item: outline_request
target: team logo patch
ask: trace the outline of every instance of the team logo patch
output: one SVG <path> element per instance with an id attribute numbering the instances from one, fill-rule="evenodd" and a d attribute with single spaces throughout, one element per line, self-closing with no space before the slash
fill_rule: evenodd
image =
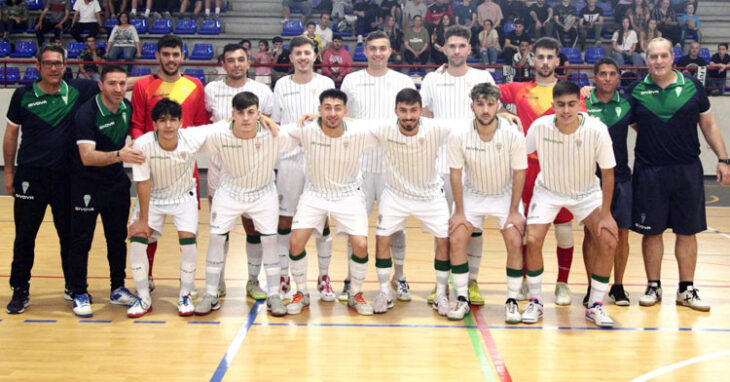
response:
<path id="1" fill-rule="evenodd" d="M 88 207 L 91 200 L 91 195 L 87 194 L 86 193 L 83 197 L 83 200 L 85 207 Z"/>
<path id="2" fill-rule="evenodd" d="M 679 96 L 680 96 L 681 92 L 682 92 L 682 88 L 680 87 L 676 87 L 678 88 L 675 88 L 676 95 Z"/>
<path id="3" fill-rule="evenodd" d="M 616 107 L 615 110 L 616 115 L 619 116 L 621 115 L 621 109 L 620 107 Z"/>
<path id="4" fill-rule="evenodd" d="M 346 141 L 343 141 L 343 145 L 344 149 L 347 149 L 349 145 L 349 141 L 348 140 L 344 140 Z"/>
<path id="5" fill-rule="evenodd" d="M 22 190 L 24 194 L 26 193 L 29 187 L 29 182 L 25 181 L 24 180 L 21 184 Z"/>
<path id="6" fill-rule="evenodd" d="M 577 147 L 579 148 L 581 147 L 583 142 L 582 143 L 582 139 L 576 139 L 575 142 Z"/>
<path id="7" fill-rule="evenodd" d="M 645 213 L 641 213 L 640 218 L 642 224 L 644 224 L 646 219 L 646 215 Z"/>
<path id="8" fill-rule="evenodd" d="M 495 145 L 495 147 L 498 152 L 501 151 L 502 147 L 502 143 L 500 142 L 496 142 Z"/>
<path id="9" fill-rule="evenodd" d="M 423 137 L 419 137 L 418 141 L 419 145 L 423 146 L 425 143 L 425 138 Z"/>
<path id="10" fill-rule="evenodd" d="M 256 149 L 256 150 L 260 150 L 261 146 L 261 142 L 257 141 L 257 143 L 256 141 L 254 145 Z"/>

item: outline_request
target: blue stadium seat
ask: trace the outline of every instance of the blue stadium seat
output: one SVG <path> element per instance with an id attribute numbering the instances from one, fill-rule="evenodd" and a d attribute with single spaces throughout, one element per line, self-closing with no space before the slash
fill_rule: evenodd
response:
<path id="1" fill-rule="evenodd" d="M 426 73 L 425 71 L 421 71 L 415 70 L 416 71 L 412 71 L 408 72 L 408 76 L 412 77 L 415 76 L 420 76 L 422 77 L 426 75 Z"/>
<path id="2" fill-rule="evenodd" d="M 20 71 L 18 67 L 8 67 L 3 70 L 3 68 L 0 68 L 0 84 L 8 85 L 13 84 L 20 82 Z"/>
<path id="3" fill-rule="evenodd" d="M 199 43 L 194 45 L 191 55 L 190 54 L 190 59 L 195 60 L 209 60 L 213 58 L 214 52 L 212 44 L 203 43 Z"/>
<path id="4" fill-rule="evenodd" d="M 581 87 L 587 86 L 591 85 L 587 74 L 585 73 L 571 73 L 570 77 L 570 81 L 571 81 L 577 84 Z"/>
<path id="5" fill-rule="evenodd" d="M 353 56 L 353 61 L 356 62 L 367 62 L 367 57 L 365 56 L 364 49 L 364 45 L 357 45 L 354 51 Z"/>
<path id="6" fill-rule="evenodd" d="M 496 84 L 502 84 L 504 80 L 502 72 L 496 71 L 498 72 L 492 72 L 491 74 Z"/>
<path id="7" fill-rule="evenodd" d="M 39 74 L 37 69 L 34 67 L 26 67 L 25 70 L 22 80 L 19 82 L 22 84 L 29 84 L 33 82 L 39 78 Z"/>
<path id="8" fill-rule="evenodd" d="M 26 2 L 27 7 L 29 11 L 42 10 L 43 8 L 43 4 L 42 0 L 25 0 Z"/>
<path id="9" fill-rule="evenodd" d="M 182 47 L 183 54 L 183 58 L 189 58 L 188 52 L 188 48 L 186 43 L 183 43 L 183 49 Z"/>
<path id="10" fill-rule="evenodd" d="M 293 20 L 289 20 L 284 23 L 282 30 L 282 36 L 297 36 L 302 34 L 304 30 L 303 27 L 302 22 L 297 20 L 297 21 Z"/>
<path id="11" fill-rule="evenodd" d="M 197 30 L 197 23 L 195 19 L 187 18 L 178 20 L 176 25 L 174 33 L 183 35 L 188 34 L 195 34 Z"/>
<path id="12" fill-rule="evenodd" d="M 101 48 L 105 53 L 107 50 L 107 42 L 105 41 L 99 41 L 95 43 L 98 48 Z"/>
<path id="13" fill-rule="evenodd" d="M 82 50 L 86 47 L 84 42 L 68 42 L 66 46 L 66 49 L 68 58 L 77 58 Z"/>
<path id="14" fill-rule="evenodd" d="M 599 2 L 595 5 L 602 9 L 604 18 L 611 17 L 615 16 L 614 15 L 613 8 L 611 2 Z"/>
<path id="15" fill-rule="evenodd" d="M 34 34 L 35 32 L 34 27 L 37 23 L 37 18 L 33 17 L 29 17 L 28 27 L 25 31 L 21 30 L 16 30 L 13 32 L 18 33 L 29 33 Z"/>
<path id="16" fill-rule="evenodd" d="M 16 43 L 14 52 L 10 53 L 10 57 L 15 58 L 30 58 L 35 56 L 37 51 L 36 42 L 32 41 L 20 41 Z"/>
<path id="17" fill-rule="evenodd" d="M 352 36 L 352 32 L 353 31 L 349 30 L 345 32 L 340 32 L 338 31 L 338 27 L 339 21 L 336 21 L 331 27 L 331 28 L 333 31 L 333 37 L 339 36 L 340 37 L 348 37 Z"/>
<path id="18" fill-rule="evenodd" d="M 155 58 L 155 54 L 157 50 L 157 43 L 143 43 L 142 47 L 141 56 L 142 59 L 153 59 Z"/>
<path id="19" fill-rule="evenodd" d="M 601 58 L 605 57 L 606 55 L 605 49 L 602 47 L 597 47 L 593 46 L 586 48 L 585 57 L 585 62 L 591 64 L 595 63 Z"/>
<path id="20" fill-rule="evenodd" d="M 505 36 L 509 34 L 511 32 L 515 30 L 515 24 L 512 22 L 505 22 L 503 28 L 503 32 Z"/>
<path id="21" fill-rule="evenodd" d="M 561 49 L 561 52 L 566 55 L 570 64 L 580 64 L 584 63 L 584 62 L 581 55 L 580 48 L 574 47 L 565 47 Z"/>
<path id="22" fill-rule="evenodd" d="M 142 18 L 134 18 L 130 20 L 130 24 L 132 24 L 135 28 L 136 29 L 138 34 L 145 34 L 147 33 L 149 28 L 147 20 Z"/>
<path id="23" fill-rule="evenodd" d="M 480 59 L 477 58 L 472 56 L 468 56 L 467 59 L 467 63 L 470 64 L 478 64 L 480 63 Z"/>
<path id="24" fill-rule="evenodd" d="M 192 77 L 197 78 L 200 80 L 202 84 L 206 84 L 205 78 L 205 74 L 203 69 L 202 69 L 189 68 L 184 70 L 184 74 Z"/>
<path id="25" fill-rule="evenodd" d="M 129 74 L 130 77 L 140 77 L 148 75 L 152 74 L 151 73 L 151 69 L 148 67 L 134 67 L 136 68 L 132 68 Z"/>
<path id="26" fill-rule="evenodd" d="M 701 48 L 700 52 L 699 53 L 699 57 L 703 58 L 707 64 L 709 64 L 711 60 L 711 54 L 708 48 Z"/>
<path id="27" fill-rule="evenodd" d="M 11 51 L 11 47 L 10 42 L 6 41 L 0 41 L 0 57 L 5 57 L 9 55 Z"/>
<path id="28" fill-rule="evenodd" d="M 108 18 L 107 18 L 104 23 L 104 27 L 106 28 L 108 33 L 111 33 L 111 31 L 114 27 L 118 25 L 118 20 L 115 18 L 110 18 L 112 17 Z"/>
<path id="29" fill-rule="evenodd" d="M 221 24 L 219 20 L 215 19 L 202 20 L 200 29 L 197 34 L 206 35 L 217 35 L 221 33 Z"/>
<path id="30" fill-rule="evenodd" d="M 684 54 L 682 49 L 678 47 L 674 47 L 673 50 L 675 58 L 674 59 L 674 60 L 675 65 Z"/>
<path id="31" fill-rule="evenodd" d="M 170 34 L 173 30 L 172 24 L 172 20 L 168 19 L 156 19 L 155 21 L 154 19 L 150 28 L 150 34 Z"/>

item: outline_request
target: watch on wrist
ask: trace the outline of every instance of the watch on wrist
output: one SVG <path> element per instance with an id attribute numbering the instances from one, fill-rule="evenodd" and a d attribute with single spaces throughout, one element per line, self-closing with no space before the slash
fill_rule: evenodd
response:
<path id="1" fill-rule="evenodd" d="M 730 164 L 730 159 L 719 159 L 718 162 L 721 163 L 726 164 Z"/>

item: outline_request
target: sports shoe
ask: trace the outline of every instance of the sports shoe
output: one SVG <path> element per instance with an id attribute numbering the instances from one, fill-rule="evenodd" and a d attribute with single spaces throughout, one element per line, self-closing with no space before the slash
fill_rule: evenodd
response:
<path id="1" fill-rule="evenodd" d="M 587 291 L 583 299 L 582 303 L 584 307 L 588 308 L 588 301 L 590 296 L 591 288 L 592 287 L 588 286 Z"/>
<path id="2" fill-rule="evenodd" d="M 396 300 L 406 302 L 411 301 L 411 296 L 409 290 L 409 284 L 408 284 L 405 276 L 396 279 L 395 278 L 391 280 L 391 285 L 396 292 Z"/>
<path id="3" fill-rule="evenodd" d="M 26 308 L 30 305 L 29 295 L 28 291 L 20 288 L 13 288 L 13 294 L 11 300 L 8 304 L 5 311 L 9 314 L 19 314 L 23 313 Z"/>
<path id="4" fill-rule="evenodd" d="M 193 303 L 190 295 L 185 295 L 178 299 L 178 314 L 181 316 L 190 316 L 194 314 L 195 307 Z"/>
<path id="5" fill-rule="evenodd" d="M 194 313 L 196 315 L 206 315 L 213 311 L 219 310 L 221 306 L 219 298 L 216 296 L 206 293 L 200 301 L 195 304 Z"/>
<path id="6" fill-rule="evenodd" d="M 320 298 L 322 301 L 329 302 L 335 301 L 336 296 L 331 286 L 330 277 L 327 275 L 323 275 L 318 278 L 318 290 L 320 294 Z"/>
<path id="7" fill-rule="evenodd" d="M 294 294 L 290 303 L 286 307 L 287 314 L 295 315 L 301 313 L 302 309 L 309 307 L 310 302 L 310 298 L 309 293 L 305 294 L 299 291 Z"/>
<path id="8" fill-rule="evenodd" d="M 141 317 L 145 314 L 152 311 L 151 301 L 148 301 L 141 298 L 137 298 L 127 309 L 127 317 L 132 318 L 137 318 Z"/>
<path id="9" fill-rule="evenodd" d="M 465 316 L 470 313 L 470 302 L 463 296 L 459 296 L 456 304 L 453 309 L 450 310 L 447 314 L 447 319 L 454 321 L 463 320 Z"/>
<path id="10" fill-rule="evenodd" d="M 350 281 L 349 279 L 345 279 L 343 284 L 343 288 L 341 293 L 338 296 L 338 300 L 342 302 L 347 302 L 349 299 Z"/>
<path id="11" fill-rule="evenodd" d="M 448 298 L 445 294 L 440 294 L 435 297 L 432 304 L 432 308 L 437 311 L 439 315 L 444 316 L 448 314 L 451 309 Z"/>
<path id="12" fill-rule="evenodd" d="M 67 286 L 64 290 L 63 296 L 64 300 L 69 301 L 73 301 L 73 295 L 71 291 Z"/>
<path id="13" fill-rule="evenodd" d="M 543 314 L 543 306 L 537 299 L 531 298 L 529 303 L 527 307 L 521 316 L 521 320 L 523 323 L 532 324 L 536 323 L 542 318 Z"/>
<path id="14" fill-rule="evenodd" d="M 149 276 L 148 279 L 148 287 L 150 294 L 153 290 L 154 292 L 155 287 L 154 280 L 152 276 Z"/>
<path id="15" fill-rule="evenodd" d="M 523 278 L 522 283 L 522 285 L 516 299 L 518 301 L 524 301 L 528 300 L 530 295 L 528 285 L 526 279 L 527 278 Z"/>
<path id="16" fill-rule="evenodd" d="M 570 294 L 570 290 L 567 284 L 562 282 L 558 282 L 555 287 L 555 293 L 556 299 L 555 301 L 556 305 L 565 306 L 570 305 L 572 300 Z"/>
<path id="17" fill-rule="evenodd" d="M 644 295 L 640 296 L 639 301 L 639 306 L 652 306 L 661 301 L 662 299 L 662 288 L 651 285 L 648 285 L 645 291 Z"/>
<path id="18" fill-rule="evenodd" d="M 470 303 L 473 305 L 481 306 L 485 304 L 485 299 L 481 296 L 478 284 L 476 280 L 470 280 L 468 286 L 468 294 Z"/>
<path id="19" fill-rule="evenodd" d="M 218 298 L 226 296 L 227 290 L 225 281 L 221 279 L 219 282 L 218 289 Z"/>
<path id="20" fill-rule="evenodd" d="M 246 286 L 246 293 L 247 297 L 250 297 L 256 300 L 264 300 L 268 297 L 266 293 L 260 286 L 258 280 L 248 280 Z M 220 284 L 219 287 L 220 290 Z"/>
<path id="21" fill-rule="evenodd" d="M 358 314 L 368 316 L 373 315 L 374 311 L 373 306 L 367 303 L 363 296 L 363 292 L 361 292 L 353 296 L 350 296 L 348 300 L 348 307 L 352 310 L 356 311 Z"/>
<path id="22" fill-rule="evenodd" d="M 283 303 L 281 297 L 278 295 L 272 295 L 267 298 L 267 310 L 270 312 L 272 316 L 277 317 L 284 317 L 287 313 L 287 307 Z"/>
<path id="23" fill-rule="evenodd" d="M 427 304 L 433 304 L 436 294 L 436 286 L 434 286 L 433 290 L 427 299 Z M 449 294 L 449 287 L 447 283 L 445 295 L 448 296 Z"/>
<path id="24" fill-rule="evenodd" d="M 614 322 L 611 318 L 605 311 L 601 302 L 595 302 L 591 307 L 586 309 L 585 316 L 586 320 L 594 322 L 597 326 L 602 327 L 610 328 L 614 326 Z"/>
<path id="25" fill-rule="evenodd" d="M 381 314 L 386 313 L 390 309 L 394 307 L 393 299 L 390 291 L 386 293 L 387 292 L 380 291 L 375 300 L 373 306 L 373 310 L 375 314 Z"/>
<path id="26" fill-rule="evenodd" d="M 709 303 L 705 302 L 699 297 L 698 293 L 698 289 L 694 288 L 691 284 L 684 292 L 677 292 L 676 303 L 678 305 L 684 306 L 700 311 L 706 312 L 710 311 L 710 307 Z"/>
<path id="27" fill-rule="evenodd" d="M 290 276 L 286 275 L 288 276 L 281 276 L 280 279 L 280 293 L 283 301 L 284 300 L 290 299 L 290 293 L 292 292 L 291 285 L 291 281 Z"/>
<path id="28" fill-rule="evenodd" d="M 608 295 L 613 300 L 615 305 L 620 306 L 629 306 L 630 304 L 629 295 L 624 289 L 622 285 L 613 285 L 610 290 Z"/>
<path id="29" fill-rule="evenodd" d="M 110 303 L 112 304 L 119 305 L 128 306 L 134 302 L 137 297 L 131 293 L 128 289 L 122 286 L 117 288 L 110 293 Z"/>
<path id="30" fill-rule="evenodd" d="M 74 314 L 80 317 L 87 318 L 93 316 L 93 313 L 87 292 L 83 294 L 79 294 L 74 296 L 73 303 L 73 310 Z"/>
<path id="31" fill-rule="evenodd" d="M 511 298 L 506 300 L 505 307 L 505 322 L 509 324 L 517 324 L 522 322 L 522 317 L 520 313 L 518 304 L 516 300 Z"/>

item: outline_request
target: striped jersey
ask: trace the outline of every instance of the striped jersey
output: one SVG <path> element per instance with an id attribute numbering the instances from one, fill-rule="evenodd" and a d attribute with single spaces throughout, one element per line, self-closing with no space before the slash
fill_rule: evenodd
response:
<path id="1" fill-rule="evenodd" d="M 469 95 L 473 86 L 482 83 L 495 83 L 490 73 L 484 70 L 469 68 L 465 75 L 457 77 L 452 76 L 447 72 L 439 73 L 435 71 L 426 75 L 421 85 L 420 93 L 422 97 L 423 106 L 432 110 L 434 119 L 465 119 L 473 116 L 473 112 L 470 107 L 471 101 Z M 440 148 L 437 163 L 438 172 L 443 174 L 449 172 L 448 156 L 446 146 Z"/>
<path id="2" fill-rule="evenodd" d="M 136 182 L 151 180 L 151 186 L 150 205 L 162 205 L 177 204 L 184 200 L 186 194 L 194 195 L 196 184 L 193 174 L 196 161 L 196 154 L 204 144 L 207 136 L 211 131 L 211 124 L 198 127 L 178 130 L 178 143 L 175 149 L 171 151 L 164 150 L 159 144 L 156 130 L 146 133 L 134 141 L 133 148 L 142 151 L 146 159 L 142 165 L 132 165 L 133 179 Z"/>
<path id="3" fill-rule="evenodd" d="M 297 84 L 292 79 L 292 75 L 280 78 L 276 83 L 274 90 L 273 110 L 271 115 L 273 120 L 282 125 L 295 122 L 302 116 L 306 114 L 318 114 L 319 100 L 319 94 L 325 90 L 335 88 L 334 82 L 330 78 L 314 73 L 312 80 L 305 84 Z M 301 153 L 301 148 L 298 148 L 288 153 L 282 154 L 281 158 L 290 158 Z"/>
<path id="4" fill-rule="evenodd" d="M 231 197 L 242 202 L 251 202 L 256 200 L 274 187 L 274 169 L 280 152 L 292 151 L 299 143 L 283 130 L 275 138 L 268 129 L 263 129 L 259 123 L 256 136 L 249 139 L 242 139 L 235 136 L 232 131 L 233 123 L 224 120 L 213 124 L 205 142 L 202 150 L 220 159 L 221 171 L 219 189 L 225 191 Z"/>
<path id="5" fill-rule="evenodd" d="M 436 159 L 439 147 L 447 143 L 450 129 L 449 125 L 426 118 L 420 118 L 417 135 L 411 136 L 405 136 L 400 132 L 397 118 L 388 123 L 379 124 L 371 129 L 377 137 L 384 152 L 384 160 L 386 168 L 386 188 L 403 197 L 418 200 L 433 200 L 443 195 L 443 181 L 436 169 Z"/>
<path id="6" fill-rule="evenodd" d="M 291 127 L 286 129 L 292 136 L 300 141 L 306 158 L 306 178 L 304 191 L 329 200 L 340 200 L 359 192 L 362 181 L 362 177 L 360 169 L 361 158 L 364 152 L 378 148 L 378 139 L 371 133 L 366 121 L 343 121 L 344 127 L 344 133 L 338 137 L 329 137 L 323 132 L 318 120 L 309 123 L 300 129 Z"/>
<path id="7" fill-rule="evenodd" d="M 596 163 L 602 169 L 612 169 L 616 164 L 608 128 L 599 120 L 584 113 L 580 112 L 581 120 L 578 129 L 570 135 L 562 134 L 555 125 L 555 116 L 543 116 L 534 121 L 527 134 L 526 141 L 527 153 L 537 152 L 541 170 L 535 183 L 555 193 L 570 197 L 582 197 L 601 188 L 595 172 Z"/>
<path id="8" fill-rule="evenodd" d="M 227 85 L 225 78 L 220 80 L 210 82 L 204 87 L 205 95 L 205 103 L 207 111 L 211 114 L 211 120 L 215 122 L 227 119 L 232 116 L 232 100 L 234 96 L 242 92 L 247 91 L 256 95 L 259 99 L 259 103 L 258 107 L 262 114 L 271 115 L 273 110 L 273 93 L 267 85 L 258 82 L 251 79 L 247 79 L 244 86 L 236 88 Z"/>
<path id="9" fill-rule="evenodd" d="M 460 123 L 458 130 L 453 130 L 449 138 L 449 168 L 464 169 L 464 186 L 465 190 L 475 195 L 486 196 L 496 196 L 511 193 L 513 170 L 523 170 L 527 168 L 527 160 L 524 135 L 519 131 L 517 127 L 501 117 L 497 117 L 497 128 L 491 140 L 486 142 L 479 136 L 476 120 L 465 121 Z"/>
<path id="10" fill-rule="evenodd" d="M 347 106 L 349 116 L 360 119 L 378 119 L 395 118 L 395 101 L 397 93 L 406 88 L 416 89 L 413 81 L 409 76 L 389 69 L 385 75 L 377 77 L 371 75 L 364 69 L 347 75 L 344 79 L 340 89 L 347 94 L 348 100 Z M 370 173 L 381 173 L 385 172 L 382 149 L 378 148 L 365 154 L 362 161 L 362 171 Z"/>

